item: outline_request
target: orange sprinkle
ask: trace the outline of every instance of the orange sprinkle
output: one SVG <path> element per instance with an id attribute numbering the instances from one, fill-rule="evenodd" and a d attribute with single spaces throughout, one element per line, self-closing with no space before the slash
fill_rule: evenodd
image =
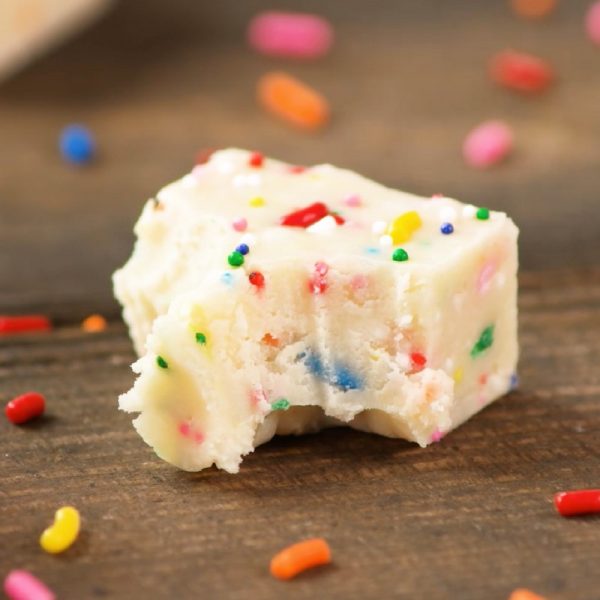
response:
<path id="1" fill-rule="evenodd" d="M 273 347 L 275 347 L 279 346 L 279 341 L 278 339 L 267 332 L 263 336 L 261 341 L 266 345 Z"/>
<path id="2" fill-rule="evenodd" d="M 93 314 L 84 319 L 81 325 L 82 330 L 89 333 L 94 333 L 103 331 L 107 328 L 107 324 L 106 319 L 102 316 L 98 314 Z"/>
<path id="3" fill-rule="evenodd" d="M 521 17 L 535 19 L 544 17 L 551 13 L 555 9 L 557 2 L 556 0 L 511 0 L 511 5 L 514 12 Z"/>
<path id="4" fill-rule="evenodd" d="M 270 571 L 273 576 L 279 579 L 286 580 L 294 577 L 305 570 L 317 566 L 331 563 L 331 551 L 327 542 L 321 538 L 312 538 L 292 545 L 282 550 L 273 557 L 270 564 Z"/>
<path id="5" fill-rule="evenodd" d="M 513 591 L 508 600 L 545 600 L 545 598 L 527 589 L 523 588 L 518 588 Z"/>
<path id="6" fill-rule="evenodd" d="M 257 95 L 259 103 L 272 113 L 300 127 L 311 129 L 315 129 L 325 124 L 329 117 L 329 105 L 325 98 L 316 91 L 300 81 L 282 72 L 271 72 L 266 74 L 259 80 L 257 88 Z"/>

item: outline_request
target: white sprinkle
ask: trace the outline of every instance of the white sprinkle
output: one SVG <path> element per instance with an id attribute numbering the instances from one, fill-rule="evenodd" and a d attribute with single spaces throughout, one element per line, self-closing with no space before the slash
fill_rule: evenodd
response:
<path id="1" fill-rule="evenodd" d="M 451 358 L 447 358 L 445 361 L 444 366 L 444 370 L 448 373 L 452 373 L 454 369 L 454 362 Z"/>
<path id="2" fill-rule="evenodd" d="M 387 226 L 387 225 L 385 221 L 377 220 L 379 221 L 375 221 L 372 225 L 372 232 L 377 235 L 382 234 L 385 230 Z"/>
<path id="3" fill-rule="evenodd" d="M 440 209 L 439 214 L 439 220 L 443 223 L 447 222 L 449 223 L 453 223 L 457 220 L 458 216 L 457 211 L 454 207 L 450 206 L 445 206 Z"/>
<path id="4" fill-rule="evenodd" d="M 471 218 L 475 217 L 478 208 L 473 205 L 467 205 L 462 208 L 463 217 L 467 218 Z"/>
<path id="5" fill-rule="evenodd" d="M 249 246 L 251 249 L 256 243 L 256 236 L 250 233 L 248 233 L 243 235 L 240 239 L 240 244 L 245 244 Z"/>
<path id="6" fill-rule="evenodd" d="M 384 247 L 391 247 L 393 243 L 392 237 L 389 235 L 382 235 L 379 239 L 379 244 Z"/>
<path id="7" fill-rule="evenodd" d="M 409 314 L 404 314 L 399 320 L 399 326 L 402 327 L 406 327 L 410 325 L 413 321 L 413 315 Z"/>
<path id="8" fill-rule="evenodd" d="M 334 217 L 330 215 L 327 215 L 306 229 L 307 232 L 321 234 L 328 234 L 333 232 L 337 227 L 337 223 Z"/>

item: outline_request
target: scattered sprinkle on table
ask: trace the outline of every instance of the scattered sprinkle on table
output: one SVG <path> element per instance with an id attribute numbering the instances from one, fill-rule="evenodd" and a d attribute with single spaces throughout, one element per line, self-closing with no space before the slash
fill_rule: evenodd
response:
<path id="1" fill-rule="evenodd" d="M 585 489 L 562 492 L 555 494 L 554 499 L 554 503 L 557 510 L 563 517 L 588 514 L 600 514 L 600 489 Z"/>
<path id="2" fill-rule="evenodd" d="M 52 328 L 50 320 L 46 316 L 40 315 L 4 316 L 0 315 L 0 335 L 7 334 L 34 332 L 43 332 L 48 331 Z"/>
<path id="3" fill-rule="evenodd" d="M 591 4 L 586 14 L 585 21 L 585 28 L 589 39 L 596 45 L 600 45 L 600 1 Z"/>
<path id="4" fill-rule="evenodd" d="M 328 21 L 318 15 L 305 13 L 273 11 L 267 11 L 259 14 L 250 21 L 247 32 L 247 38 L 250 45 L 256 51 L 266 55 L 303 59 L 314 59 L 325 55 L 329 50 L 333 41 L 333 30 Z"/>
<path id="5" fill-rule="evenodd" d="M 47 552 L 53 554 L 58 554 L 68 549 L 75 541 L 79 535 L 80 527 L 80 516 L 78 510 L 71 506 L 64 506 L 56 511 L 53 524 L 44 530 L 40 537 L 40 546 Z"/>
<path id="6" fill-rule="evenodd" d="M 95 333 L 104 331 L 107 327 L 107 322 L 105 318 L 101 315 L 97 314 L 92 314 L 84 319 L 81 325 L 82 330 L 87 333 Z"/>
<path id="7" fill-rule="evenodd" d="M 554 71 L 550 64 L 537 56 L 511 50 L 505 50 L 493 56 L 490 63 L 490 76 L 495 83 L 506 88 L 523 93 L 539 93 L 545 91 L 554 80 Z"/>
<path id="8" fill-rule="evenodd" d="M 310 568 L 321 565 L 329 564 L 331 561 L 331 551 L 327 542 L 321 538 L 312 538 L 292 545 L 282 550 L 273 557 L 270 564 L 270 572 L 276 578 L 283 580 L 287 580 Z"/>
<path id="9" fill-rule="evenodd" d="M 29 572 L 24 570 L 13 570 L 9 572 L 4 581 L 4 591 L 7 597 L 11 600 L 55 600 L 56 596 L 44 583 Z"/>
<path id="10" fill-rule="evenodd" d="M 41 394 L 34 392 L 27 392 L 11 400 L 5 407 L 5 415 L 10 422 L 17 425 L 25 423 L 42 415 L 45 409 L 45 398 Z"/>
<path id="11" fill-rule="evenodd" d="M 60 134 L 59 145 L 61 153 L 67 161 L 78 165 L 90 162 L 94 156 L 96 146 L 94 138 L 90 130 L 83 126 L 75 123 L 64 128 Z"/>
<path id="12" fill-rule="evenodd" d="M 484 122 L 469 132 L 464 141 L 463 146 L 463 156 L 465 161 L 469 166 L 481 169 L 486 168 L 501 162 L 510 154 L 513 148 L 513 136 L 512 131 L 508 125 L 501 121 L 494 120 Z"/>
<path id="13" fill-rule="evenodd" d="M 315 90 L 297 79 L 283 72 L 269 72 L 259 79 L 257 90 L 257 97 L 259 102 L 267 111 L 299 127 L 309 129 L 316 129 L 323 126 L 329 120 L 329 105 L 325 98 Z"/>
<path id="14" fill-rule="evenodd" d="M 556 9 L 557 0 L 509 0 L 514 13 L 521 17 L 532 19 L 537 19 L 545 17 L 552 13 Z"/>

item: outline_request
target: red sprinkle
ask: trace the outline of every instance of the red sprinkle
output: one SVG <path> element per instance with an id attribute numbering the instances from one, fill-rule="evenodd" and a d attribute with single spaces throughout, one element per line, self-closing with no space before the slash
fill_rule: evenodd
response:
<path id="1" fill-rule="evenodd" d="M 511 50 L 506 50 L 495 55 L 492 59 L 490 65 L 490 76 L 498 84 L 510 89 L 527 93 L 535 93 L 544 91 L 554 80 L 554 71 L 550 64 L 542 59 L 532 55 Z"/>
<path id="2" fill-rule="evenodd" d="M 258 152 L 252 152 L 249 159 L 249 165 L 252 167 L 258 168 L 263 166 L 264 159 L 264 155 L 262 153 Z"/>
<path id="3" fill-rule="evenodd" d="M 315 223 L 329 214 L 327 207 L 323 202 L 316 202 L 302 209 L 297 210 L 282 217 L 280 224 L 284 226 L 297 227 L 301 227 L 306 228 Z"/>
<path id="4" fill-rule="evenodd" d="M 557 510 L 562 516 L 570 516 L 586 514 L 600 514 L 600 489 L 588 489 L 586 490 L 580 490 L 561 492 L 554 495 L 554 503 Z"/>
<path id="5" fill-rule="evenodd" d="M 299 165 L 291 165 L 288 167 L 288 171 L 293 174 L 299 174 L 304 173 L 307 169 L 307 167 Z"/>
<path id="6" fill-rule="evenodd" d="M 5 414 L 9 421 L 15 424 L 22 424 L 42 415 L 45 409 L 45 399 L 41 394 L 34 392 L 28 392 L 11 400 L 5 407 Z"/>
<path id="7" fill-rule="evenodd" d="M 413 352 L 410 354 L 410 358 L 412 365 L 413 372 L 418 372 L 422 370 L 425 366 L 427 362 L 426 357 L 422 353 L 418 352 Z"/>
<path id="8" fill-rule="evenodd" d="M 260 272 L 251 272 L 248 277 L 250 284 L 260 289 L 264 287 L 265 280 L 264 275 Z"/>
<path id="9" fill-rule="evenodd" d="M 345 219 L 340 215 L 336 213 L 330 213 L 333 217 L 338 225 L 342 225 L 345 223 Z"/>
<path id="10" fill-rule="evenodd" d="M 322 294 L 326 291 L 328 286 L 327 279 L 327 274 L 329 270 L 329 266 L 325 263 L 321 261 L 315 263 L 315 269 L 313 274 L 309 280 L 309 289 L 314 295 Z"/>
<path id="11" fill-rule="evenodd" d="M 21 316 L 0 316 L 0 335 L 5 334 L 22 333 L 34 331 L 49 331 L 51 328 L 51 323 L 49 319 L 42 315 L 23 315 Z"/>

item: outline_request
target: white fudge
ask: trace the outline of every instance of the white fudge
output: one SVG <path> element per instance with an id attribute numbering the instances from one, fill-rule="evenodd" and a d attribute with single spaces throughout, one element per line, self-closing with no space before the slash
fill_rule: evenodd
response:
<path id="1" fill-rule="evenodd" d="M 133 424 L 159 456 L 185 470 L 198 470 L 214 465 L 236 473 L 243 456 L 276 434 L 297 434 L 339 424 L 427 445 L 442 436 L 511 388 L 517 360 L 517 228 L 505 214 L 478 209 L 445 197 L 422 198 L 386 188 L 349 171 L 323 164 L 303 170 L 240 150 L 223 150 L 147 202 L 135 229 L 138 239 L 131 260 L 114 275 L 115 290 L 140 358 L 132 367 L 139 376 L 133 388 L 120 398 L 120 409 L 138 414 Z"/>

